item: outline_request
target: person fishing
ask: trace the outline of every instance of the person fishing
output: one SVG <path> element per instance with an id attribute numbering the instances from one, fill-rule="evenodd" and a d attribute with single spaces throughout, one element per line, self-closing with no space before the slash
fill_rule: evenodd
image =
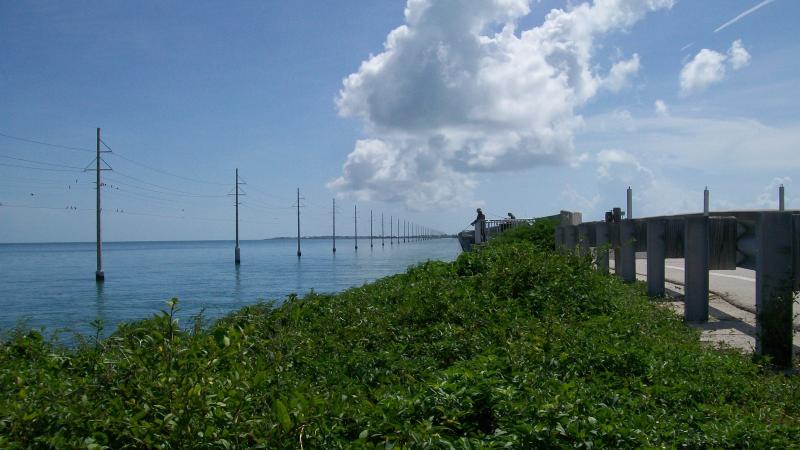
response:
<path id="1" fill-rule="evenodd" d="M 505 231 L 512 227 L 513 223 L 516 219 L 516 217 L 511 212 L 507 212 L 507 217 L 503 219 L 503 223 L 500 225 L 501 231 Z"/>
<path id="2" fill-rule="evenodd" d="M 480 223 L 480 229 L 481 241 L 484 242 L 486 241 L 486 218 L 484 214 L 481 209 L 482 208 L 477 208 L 477 218 L 469 225 L 475 225 L 476 223 Z"/>

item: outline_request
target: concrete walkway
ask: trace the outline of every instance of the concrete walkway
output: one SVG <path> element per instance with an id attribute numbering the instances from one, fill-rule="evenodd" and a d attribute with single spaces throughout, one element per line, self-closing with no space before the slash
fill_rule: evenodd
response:
<path id="1" fill-rule="evenodd" d="M 701 340 L 714 345 L 736 348 L 746 352 L 755 352 L 755 271 L 739 268 L 731 271 L 722 271 L 714 270 L 709 272 L 709 322 L 689 325 L 702 330 Z M 666 289 L 669 300 L 664 304 L 678 315 L 683 315 L 684 275 L 684 259 L 667 259 L 665 265 Z M 795 332 L 793 340 L 795 356 L 800 355 L 800 296 L 796 296 L 794 306 L 794 326 Z M 646 255 L 637 254 L 637 279 L 646 281 Z M 614 261 L 611 257 L 610 264 L 613 272 Z"/>

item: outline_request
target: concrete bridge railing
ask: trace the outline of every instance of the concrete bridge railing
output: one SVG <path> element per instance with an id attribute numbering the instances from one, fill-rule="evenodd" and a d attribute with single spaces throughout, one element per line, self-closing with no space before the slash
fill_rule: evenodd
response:
<path id="1" fill-rule="evenodd" d="M 478 243 L 487 242 L 502 233 L 506 231 L 521 225 L 533 224 L 538 219 L 507 219 L 493 220 L 489 220 L 477 221 L 475 224 L 475 242 Z"/>
<path id="2" fill-rule="evenodd" d="M 636 252 L 647 252 L 647 287 L 649 295 L 657 297 L 665 294 L 665 258 L 685 258 L 685 292 L 684 315 L 687 322 L 707 322 L 709 317 L 709 270 L 733 270 L 740 267 L 756 270 L 756 354 L 770 356 L 777 365 L 790 365 L 792 356 L 793 308 L 794 293 L 800 288 L 800 210 L 758 211 L 734 211 L 623 219 L 619 207 L 607 213 L 604 221 L 577 223 L 565 221 L 562 213 L 562 224 L 555 230 L 556 247 L 585 255 L 591 252 L 595 257 L 597 270 L 609 272 L 609 250 L 613 250 L 615 261 L 614 270 L 625 282 L 634 282 L 636 278 Z"/>

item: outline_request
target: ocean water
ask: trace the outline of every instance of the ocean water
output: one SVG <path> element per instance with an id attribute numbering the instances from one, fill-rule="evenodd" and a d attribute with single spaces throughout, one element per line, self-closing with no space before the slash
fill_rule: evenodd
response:
<path id="1" fill-rule="evenodd" d="M 450 238 L 390 245 L 388 239 L 383 247 L 378 239 L 371 250 L 368 240 L 359 239 L 359 251 L 354 251 L 354 240 L 337 240 L 337 254 L 332 253 L 330 240 L 302 240 L 302 258 L 296 257 L 296 241 L 288 239 L 240 242 L 242 263 L 238 268 L 234 263 L 234 243 L 229 241 L 167 242 L 104 242 L 104 268 L 106 279 L 104 283 L 95 283 L 95 247 L 94 243 L 0 244 L 0 334 L 17 327 L 45 329 L 46 335 L 58 331 L 60 335 L 94 334 L 90 322 L 100 318 L 105 326 L 104 334 L 108 334 L 121 322 L 147 318 L 166 308 L 166 301 L 173 297 L 179 298 L 179 319 L 182 326 L 187 326 L 191 317 L 203 310 L 205 317 L 212 319 L 259 300 L 281 300 L 291 293 L 302 295 L 313 289 L 318 292 L 337 292 L 390 275 L 403 272 L 410 266 L 428 260 L 452 261 L 460 252 L 458 241 Z"/>

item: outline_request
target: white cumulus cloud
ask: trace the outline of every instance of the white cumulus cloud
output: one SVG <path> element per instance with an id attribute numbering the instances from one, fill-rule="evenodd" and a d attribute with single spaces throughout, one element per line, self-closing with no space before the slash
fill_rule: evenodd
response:
<path id="1" fill-rule="evenodd" d="M 680 85 L 682 94 L 686 95 L 695 92 L 699 92 L 711 85 L 721 81 L 725 78 L 728 68 L 738 70 L 748 65 L 751 57 L 742 44 L 741 40 L 735 40 L 726 54 L 708 49 L 703 49 L 698 52 L 693 59 L 685 64 L 680 73 Z"/>
<path id="2" fill-rule="evenodd" d="M 667 105 L 663 100 L 659 99 L 655 101 L 654 105 L 655 111 L 658 116 L 664 117 L 669 116 L 669 109 Z"/>
<path id="3" fill-rule="evenodd" d="M 344 164 L 342 174 L 328 186 L 362 199 L 401 201 L 415 208 L 467 200 L 478 172 L 526 169 L 540 165 L 569 163 L 575 158 L 573 139 L 582 119 L 577 111 L 603 89 L 613 92 L 623 89 L 640 68 L 639 55 L 618 62 L 606 71 L 598 70 L 594 59 L 596 40 L 611 32 L 627 29 L 651 11 L 671 7 L 675 0 L 599 0 L 549 12 L 540 26 L 518 31 L 517 21 L 530 13 L 530 0 L 408 0 L 404 24 L 389 33 L 382 52 L 362 62 L 360 68 L 345 79 L 336 102 L 340 115 L 362 119 L 368 137 L 358 141 Z"/>
<path id="4" fill-rule="evenodd" d="M 738 70 L 748 65 L 750 61 L 751 56 L 743 46 L 741 40 L 737 40 L 733 42 L 731 47 L 728 52 L 728 56 L 731 67 L 735 70 Z"/>
<path id="5" fill-rule="evenodd" d="M 627 86 L 634 75 L 637 74 L 640 68 L 640 59 L 638 54 L 634 54 L 631 59 L 618 62 L 613 65 L 608 75 L 603 81 L 603 86 L 607 89 L 613 92 L 618 92 Z"/>

